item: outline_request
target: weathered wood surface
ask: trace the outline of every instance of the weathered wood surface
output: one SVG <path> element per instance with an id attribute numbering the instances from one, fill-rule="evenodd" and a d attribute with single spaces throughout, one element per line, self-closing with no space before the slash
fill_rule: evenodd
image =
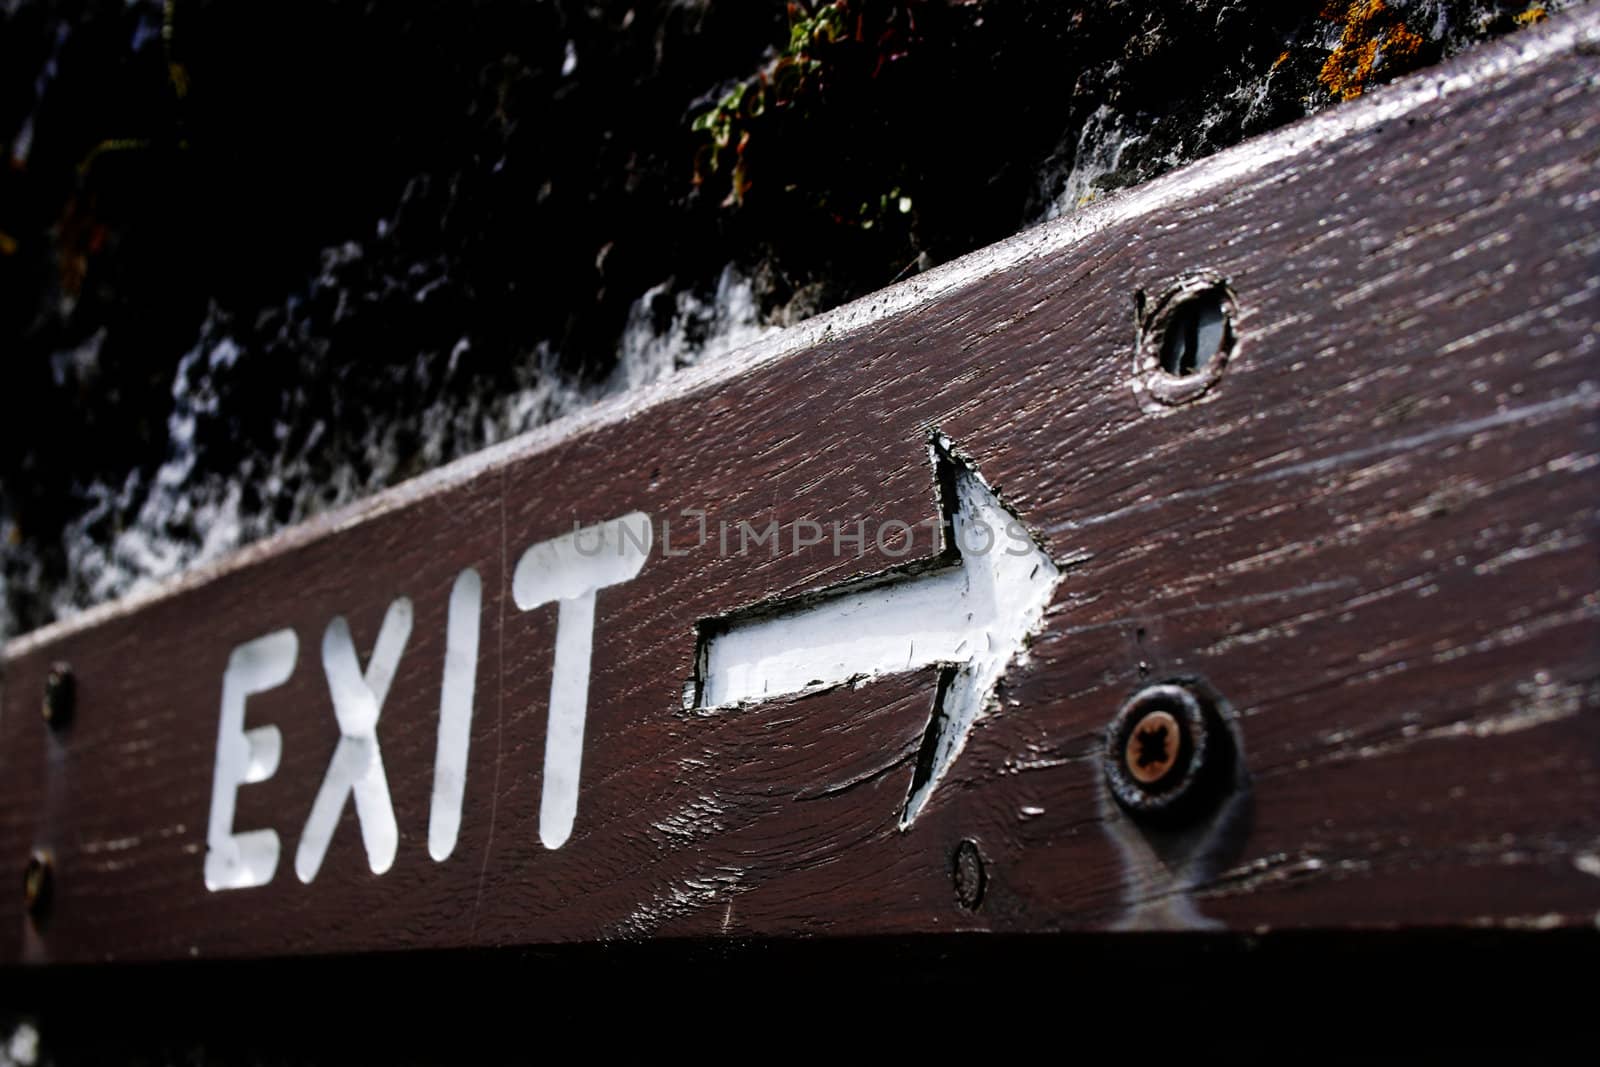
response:
<path id="1" fill-rule="evenodd" d="M 0 860 L 54 855 L 54 907 L 38 924 L 17 893 L 0 896 L 0 959 L 39 961 L 244 956 L 641 938 L 1101 930 L 1132 925 L 1239 929 L 1592 925 L 1600 911 L 1600 421 L 1600 192 L 1600 17 L 1582 12 L 829 316 L 723 365 L 505 447 L 265 544 L 167 591 L 11 642 L 0 714 Z M 512 605 L 509 573 L 526 546 L 633 510 L 668 519 L 698 506 L 717 524 L 922 520 L 935 508 L 926 445 L 934 426 L 958 443 L 1064 570 L 1043 629 L 914 826 L 897 828 L 937 680 L 931 670 L 713 713 L 684 709 L 699 620 L 902 564 L 874 546 L 836 558 L 829 542 L 795 554 L 652 553 L 637 579 L 600 593 L 577 825 L 559 850 L 540 845 L 538 797 L 557 613 Z M 1251 784 L 1212 832 L 1153 843 L 1108 800 L 1099 764 L 1104 729 L 1121 702 L 1147 679 L 1203 676 L 1235 712 Z M 390 601 L 404 594 L 417 616 L 378 728 L 401 837 L 392 870 L 372 875 L 349 803 L 314 883 L 295 878 L 295 844 L 339 736 L 316 648 L 330 618 L 347 616 L 364 663 Z M 289 684 L 249 700 L 249 725 L 277 724 L 284 748 L 276 775 L 239 791 L 236 829 L 276 828 L 284 854 L 270 885 L 210 893 L 202 877 L 223 670 L 236 645 L 291 626 L 302 650 Z M 1202 402 L 1157 410 L 1134 392 L 1135 299 L 1200 269 L 1224 276 L 1238 299 L 1238 353 Z M 429 858 L 427 835 L 448 594 L 465 565 L 483 576 L 483 625 L 460 842 L 444 863 Z M 72 663 L 79 693 L 72 727 L 53 734 L 37 710 L 50 663 Z M 987 879 L 977 908 L 963 908 L 952 885 L 952 856 L 975 841 Z"/>

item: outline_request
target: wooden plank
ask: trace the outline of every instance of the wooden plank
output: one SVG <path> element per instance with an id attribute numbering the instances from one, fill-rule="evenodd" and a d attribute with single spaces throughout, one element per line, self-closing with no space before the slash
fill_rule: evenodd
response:
<path id="1" fill-rule="evenodd" d="M 1582 12 L 802 326 L 738 357 L 504 446 L 276 538 L 171 586 L 16 640 L 6 647 L 0 728 L 0 857 L 49 857 L 48 908 L 0 895 L 3 961 L 149 960 L 644 939 L 1215 928 L 1586 927 L 1600 911 L 1600 565 L 1597 552 L 1600 260 L 1598 15 Z M 944 765 L 928 740 L 931 707 L 958 708 L 964 649 L 922 669 L 719 708 L 704 642 L 734 631 L 749 610 L 816 612 L 816 594 L 877 574 L 872 611 L 957 559 L 935 555 L 936 522 L 915 527 L 910 547 L 873 531 L 936 516 L 935 452 L 948 440 L 945 508 L 985 481 L 1058 569 L 1023 657 L 1000 656 L 997 697 Z M 1241 765 L 1229 794 L 1184 824 L 1155 829 L 1118 809 L 1103 780 L 1106 728 L 1126 698 L 1152 682 L 1197 678 L 1216 695 Z M 1226 281 L 1236 348 L 1200 399 L 1168 406 L 1153 398 L 1136 346 L 1140 326 L 1183 279 Z M 554 663 L 576 664 L 587 582 L 594 586 L 593 652 L 584 700 L 563 689 L 557 707 L 586 713 L 571 831 L 544 771 Z M 459 829 L 449 850 L 430 838 L 448 643 L 474 679 Z M 593 579 L 588 563 L 522 564 L 529 549 L 634 513 L 649 519 L 654 539 L 631 573 Z M 248 728 L 276 727 L 282 758 L 219 794 L 219 716 L 231 661 Z M 249 888 L 208 888 L 208 830 L 221 794 L 237 797 L 224 833 L 275 832 L 279 852 Z M 309 883 L 304 832 L 330 767 L 371 768 L 362 720 L 374 711 L 386 789 L 367 773 L 357 806 L 336 788 L 337 824 Z M 70 663 L 77 696 L 70 725 L 49 727 L 38 713 L 49 672 Z M 840 625 L 839 663 L 857 662 L 881 632 Z M 929 586 L 928 632 L 973 605 Z M 739 526 L 775 523 L 783 546 L 739 553 Z M 451 639 L 452 593 L 469 567 L 482 587 L 477 611 L 465 594 Z M 870 533 L 860 553 L 830 536 L 861 521 Z M 292 662 L 253 641 L 292 631 Z M 711 537 L 697 545 L 686 509 L 704 509 Z M 1016 609 L 981 636 L 1018 634 Z M 383 798 L 391 798 L 397 840 L 383 839 Z M 904 825 L 919 780 L 927 803 Z"/>

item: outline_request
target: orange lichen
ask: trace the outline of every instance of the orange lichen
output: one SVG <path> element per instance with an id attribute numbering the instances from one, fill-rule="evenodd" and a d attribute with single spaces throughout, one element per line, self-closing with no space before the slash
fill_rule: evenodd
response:
<path id="1" fill-rule="evenodd" d="M 1271 70 L 1276 70 L 1286 62 L 1290 57 L 1290 51 L 1284 50 L 1277 58 L 1272 65 Z"/>
<path id="2" fill-rule="evenodd" d="M 1409 69 L 1417 63 L 1425 40 L 1407 27 L 1402 17 L 1381 0 L 1355 0 L 1347 3 L 1331 0 L 1321 8 L 1322 18 L 1343 22 L 1341 39 L 1321 68 L 1318 81 L 1332 94 L 1342 99 L 1351 99 L 1363 93 L 1381 61 L 1384 73 L 1393 74 Z"/>
<path id="3" fill-rule="evenodd" d="M 1525 26 L 1544 21 L 1548 16 L 1546 9 L 1541 5 L 1535 5 L 1515 17 L 1515 21 L 1520 25 Z"/>

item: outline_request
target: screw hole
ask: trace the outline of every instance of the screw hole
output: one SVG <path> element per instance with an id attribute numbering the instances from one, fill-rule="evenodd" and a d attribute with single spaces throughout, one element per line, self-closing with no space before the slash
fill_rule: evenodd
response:
<path id="1" fill-rule="evenodd" d="M 952 858 L 952 874 L 958 902 L 966 910 L 976 910 L 982 901 L 987 882 L 987 875 L 982 857 L 975 842 L 969 839 L 959 844 Z"/>
<path id="2" fill-rule="evenodd" d="M 1212 806 L 1229 787 L 1234 757 L 1233 741 L 1210 690 L 1193 680 L 1175 680 L 1145 687 L 1120 707 L 1108 729 L 1104 763 L 1107 782 L 1116 801 L 1136 819 L 1171 827 Z"/>
<path id="3" fill-rule="evenodd" d="M 48 916 L 53 898 L 54 880 L 52 863 L 49 854 L 40 849 L 32 853 L 25 868 L 23 878 L 23 892 L 25 909 L 36 924 L 42 924 Z"/>
<path id="4" fill-rule="evenodd" d="M 1133 385 L 1142 403 L 1153 401 L 1157 407 L 1183 404 L 1198 398 L 1214 385 L 1235 353 L 1237 342 L 1233 324 L 1237 314 L 1236 300 L 1226 282 L 1214 272 L 1201 272 L 1176 281 L 1147 311 L 1143 302 L 1138 302 L 1138 340 Z"/>
<path id="5" fill-rule="evenodd" d="M 1227 315 L 1223 295 L 1213 288 L 1200 293 L 1174 308 L 1165 332 L 1160 361 L 1163 371 L 1175 377 L 1185 378 L 1203 372 L 1222 348 L 1227 330 Z"/>
<path id="6" fill-rule="evenodd" d="M 76 703 L 76 682 L 71 666 L 64 662 L 57 662 L 51 666 L 45 682 L 43 702 L 43 717 L 52 730 L 63 731 L 71 725 Z"/>

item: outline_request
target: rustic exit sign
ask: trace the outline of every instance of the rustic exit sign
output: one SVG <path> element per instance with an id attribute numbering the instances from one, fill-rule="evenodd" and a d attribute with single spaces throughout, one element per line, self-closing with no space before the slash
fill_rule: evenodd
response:
<path id="1" fill-rule="evenodd" d="M 1178 928 L 1591 925 L 1600 911 L 1600 191 L 1600 17 L 1584 12 L 1025 235 L 795 329 L 738 356 L 520 439 L 277 537 L 153 594 L 95 610 L 7 645 L 0 716 L 0 856 L 26 878 L 0 901 L 6 962 L 184 958 L 626 939 Z"/>

